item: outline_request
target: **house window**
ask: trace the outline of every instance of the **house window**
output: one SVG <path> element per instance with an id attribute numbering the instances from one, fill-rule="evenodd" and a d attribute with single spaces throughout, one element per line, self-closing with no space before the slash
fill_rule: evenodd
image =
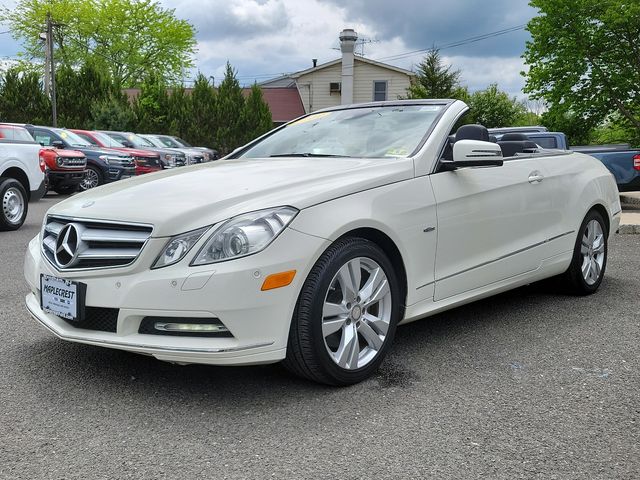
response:
<path id="1" fill-rule="evenodd" d="M 373 101 L 383 101 L 387 100 L 387 87 L 388 81 L 374 81 Z"/>

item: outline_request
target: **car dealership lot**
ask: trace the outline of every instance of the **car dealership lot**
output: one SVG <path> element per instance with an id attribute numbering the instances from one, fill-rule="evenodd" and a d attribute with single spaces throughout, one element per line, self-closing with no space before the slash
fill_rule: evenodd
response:
<path id="1" fill-rule="evenodd" d="M 38 232 L 45 210 L 59 199 L 53 195 L 31 206 L 29 216 L 21 231 L 0 234 L 0 260 L 2 265 L 0 325 L 4 329 L 0 350 L 0 478 L 362 478 L 367 477 L 504 478 L 638 478 L 640 474 L 640 300 L 640 235 L 617 235 L 611 243 L 607 276 L 599 292 L 589 298 L 557 296 L 538 286 L 523 288 L 400 328 L 391 353 L 377 376 L 353 387 L 336 389 L 293 378 L 277 366 L 230 368 L 169 365 L 148 357 L 64 342 L 53 337 L 28 316 L 23 305 L 26 287 L 22 277 L 22 261 L 28 240 Z"/>

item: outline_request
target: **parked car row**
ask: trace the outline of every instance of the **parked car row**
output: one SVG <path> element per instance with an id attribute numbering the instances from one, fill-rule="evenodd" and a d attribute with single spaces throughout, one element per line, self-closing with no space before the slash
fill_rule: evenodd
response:
<path id="1" fill-rule="evenodd" d="M 177 167 L 214 160 L 218 158 L 217 151 L 202 147 L 191 147 L 178 138 L 165 135 L 138 135 L 132 132 L 106 131 L 97 131 L 57 128 L 24 124 L 3 124 L 7 129 L 11 127 L 24 140 L 35 141 L 43 147 L 39 156 L 45 167 L 47 187 L 60 194 L 69 194 L 77 190 L 87 190 L 111 182 L 164 169 Z"/>

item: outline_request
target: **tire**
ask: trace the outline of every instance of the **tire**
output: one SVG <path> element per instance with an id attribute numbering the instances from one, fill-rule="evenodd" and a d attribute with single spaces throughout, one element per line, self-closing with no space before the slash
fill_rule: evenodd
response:
<path id="1" fill-rule="evenodd" d="M 69 195 L 77 191 L 78 189 L 78 185 L 66 185 L 62 186 L 56 186 L 53 190 L 60 195 Z"/>
<path id="2" fill-rule="evenodd" d="M 26 218 L 28 211 L 28 197 L 25 189 L 21 183 L 14 179 L 10 178 L 0 178 L 0 231 L 11 231 L 19 229 L 23 224 Z"/>
<path id="3" fill-rule="evenodd" d="M 303 285 L 295 310 L 290 330 L 284 366 L 295 375 L 321 383 L 339 386 L 355 384 L 368 378 L 377 370 L 390 348 L 401 313 L 401 291 L 393 266 L 381 248 L 372 242 L 361 238 L 345 238 L 331 245 L 314 266 Z M 357 276 L 350 275 L 351 270 L 360 272 L 359 289 L 353 288 L 357 281 Z"/>
<path id="4" fill-rule="evenodd" d="M 94 188 L 98 187 L 104 183 L 103 174 L 97 169 L 91 166 L 87 166 L 85 173 L 85 176 L 83 180 L 79 185 L 79 191 L 85 191 Z"/>
<path id="5" fill-rule="evenodd" d="M 570 294 L 582 296 L 595 293 L 598 289 L 604 276 L 607 262 L 608 250 L 607 238 L 608 234 L 606 224 L 601 214 L 595 210 L 591 210 L 584 219 L 579 229 L 570 266 L 566 272 L 559 279 Z"/>

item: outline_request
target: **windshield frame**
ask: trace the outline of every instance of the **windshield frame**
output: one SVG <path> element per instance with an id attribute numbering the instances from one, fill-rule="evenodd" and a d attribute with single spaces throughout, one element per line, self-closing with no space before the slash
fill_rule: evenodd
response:
<path id="1" fill-rule="evenodd" d="M 415 100 L 401 100 L 355 104 L 327 108 L 311 112 L 296 118 L 284 124 L 279 126 L 255 139 L 224 157 L 224 159 L 236 159 L 241 157 L 245 152 L 264 140 L 290 125 L 312 115 L 327 112 L 384 107 L 421 106 L 426 106 L 430 105 L 442 107 L 435 117 L 432 123 L 418 143 L 414 150 L 404 158 L 412 158 L 421 150 L 444 115 L 452 104 L 458 101 L 454 99 L 419 99 Z M 252 160 L 248 156 L 247 160 Z"/>

